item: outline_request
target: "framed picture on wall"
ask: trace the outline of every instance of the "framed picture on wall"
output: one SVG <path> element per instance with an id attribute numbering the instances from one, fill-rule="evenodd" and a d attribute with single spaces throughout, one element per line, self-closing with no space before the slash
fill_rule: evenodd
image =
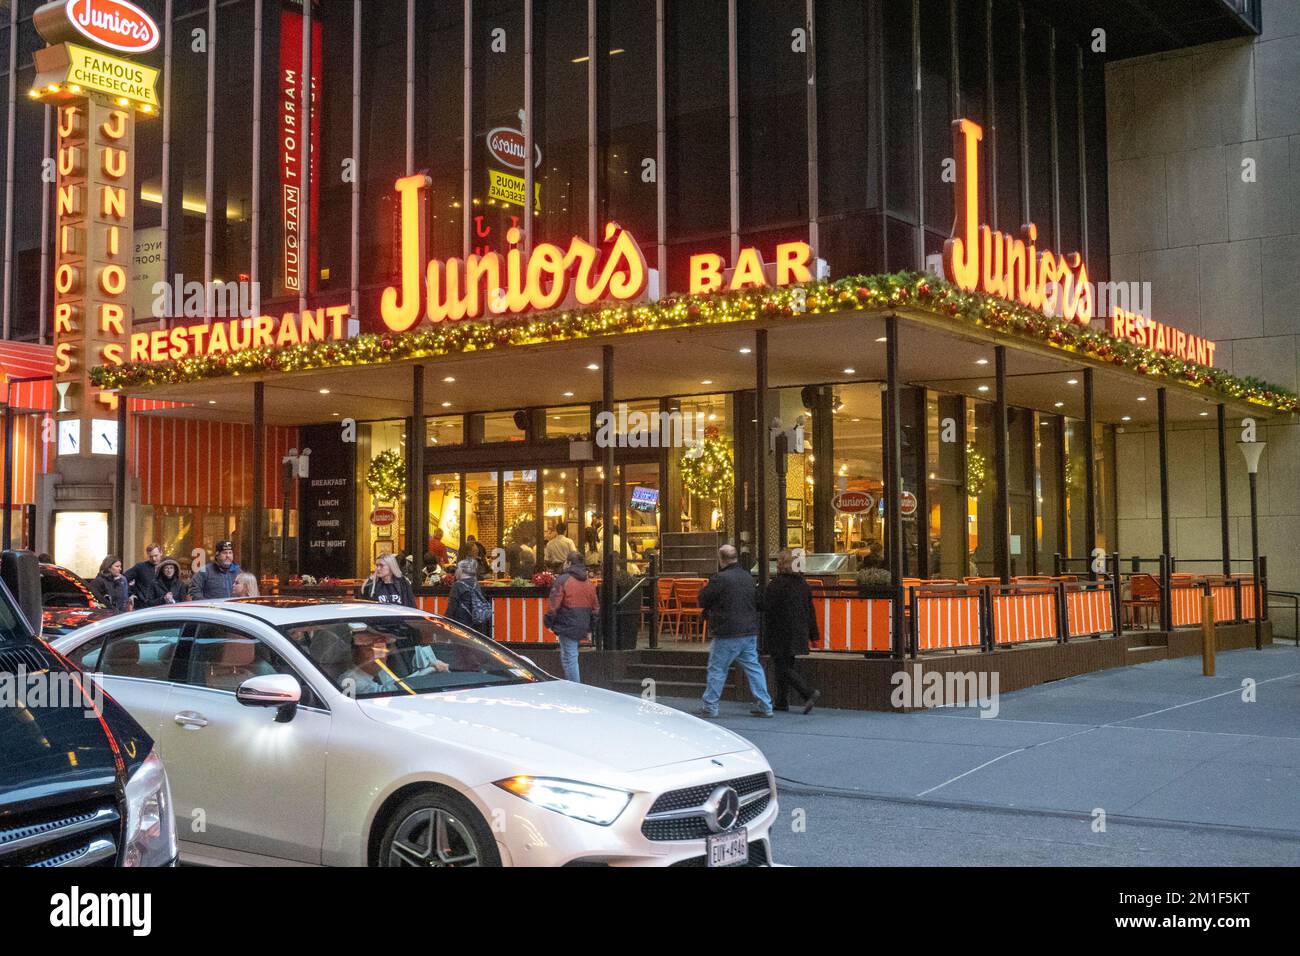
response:
<path id="1" fill-rule="evenodd" d="M 787 499 L 787 519 L 791 522 L 802 522 L 804 515 L 804 503 L 802 498 L 796 498 L 792 499 Z"/>
<path id="2" fill-rule="evenodd" d="M 800 548 L 804 547 L 804 530 L 802 526 L 796 526 L 787 528 L 787 540 L 789 548 Z"/>

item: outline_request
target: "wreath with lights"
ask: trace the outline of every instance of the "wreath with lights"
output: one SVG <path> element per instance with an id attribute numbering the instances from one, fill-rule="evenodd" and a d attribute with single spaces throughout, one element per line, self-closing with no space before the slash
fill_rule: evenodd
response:
<path id="1" fill-rule="evenodd" d="M 683 455 L 680 465 L 680 473 L 683 484 L 692 494 L 703 499 L 719 501 L 731 490 L 734 480 L 734 469 L 731 449 L 726 441 L 720 437 L 715 428 L 710 428 L 698 448 L 700 453 L 694 457 Z"/>
<path id="2" fill-rule="evenodd" d="M 388 449 L 373 458 L 368 468 L 365 480 L 366 487 L 376 500 L 385 501 L 394 501 L 400 499 L 405 489 L 406 479 L 406 468 L 404 458 L 397 449 Z"/>

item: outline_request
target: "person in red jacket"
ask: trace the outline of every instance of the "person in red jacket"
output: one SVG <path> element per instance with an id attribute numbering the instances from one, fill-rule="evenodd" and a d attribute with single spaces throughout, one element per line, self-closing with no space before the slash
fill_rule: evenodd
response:
<path id="1" fill-rule="evenodd" d="M 599 612 L 599 601 L 596 588 L 589 579 L 583 556 L 576 551 L 571 551 L 565 559 L 562 571 L 555 580 L 549 595 L 549 606 L 544 623 L 559 637 L 561 662 L 566 680 L 580 683 L 578 656 L 579 643 L 593 632 Z"/>

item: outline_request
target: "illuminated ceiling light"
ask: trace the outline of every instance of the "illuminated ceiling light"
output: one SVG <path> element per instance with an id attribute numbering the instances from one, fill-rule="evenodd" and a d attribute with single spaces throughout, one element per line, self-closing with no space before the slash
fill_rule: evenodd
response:
<path id="1" fill-rule="evenodd" d="M 986 358 L 977 359 L 975 364 L 983 366 L 989 364 L 989 360 Z"/>
<path id="2" fill-rule="evenodd" d="M 563 393 L 563 397 L 570 398 L 574 397 L 575 392 L 567 391 Z"/>
<path id="3" fill-rule="evenodd" d="M 1146 396 L 1138 396 L 1136 400 L 1139 402 L 1144 402 L 1148 399 L 1147 398 Z"/>
<path id="4" fill-rule="evenodd" d="M 441 407 L 446 408 L 447 408 L 451 407 L 452 403 L 449 401 L 445 401 L 441 403 Z"/>
<path id="5" fill-rule="evenodd" d="M 846 367 L 843 371 L 845 375 L 850 375 L 855 374 L 856 370 L 851 367 Z"/>
<path id="6" fill-rule="evenodd" d="M 1078 384 L 1078 379 L 1074 378 L 1067 379 L 1067 384 L 1073 386 Z"/>
<path id="7" fill-rule="evenodd" d="M 1199 413 L 1201 417 L 1206 417 L 1210 414 L 1209 413 L 1208 411 L 1203 411 Z"/>
<path id="8" fill-rule="evenodd" d="M 882 336 L 874 340 L 878 343 L 884 343 L 888 341 L 887 336 Z"/>
<path id="9" fill-rule="evenodd" d="M 591 363 L 586 366 L 587 370 L 595 371 L 600 369 L 599 364 L 595 363 Z"/>
<path id="10" fill-rule="evenodd" d="M 141 111 L 147 114 L 152 113 L 153 109 L 152 104 L 143 104 L 141 107 Z"/>
<path id="11" fill-rule="evenodd" d="M 739 349 L 739 353 L 747 355 L 752 353 L 752 348 L 746 346 Z"/>
<path id="12" fill-rule="evenodd" d="M 712 385 L 714 381 L 710 379 L 706 379 L 701 381 L 702 386 L 703 385 Z"/>
<path id="13" fill-rule="evenodd" d="M 1060 401 L 1058 401 L 1054 403 L 1054 407 L 1059 408 L 1063 407 L 1064 406 L 1064 402 Z"/>
<path id="14" fill-rule="evenodd" d="M 1131 416 L 1130 416 L 1124 415 L 1126 416 L 1122 416 L 1121 421 L 1122 421 L 1126 422 L 1131 421 Z"/>
<path id="15" fill-rule="evenodd" d="M 447 376 L 443 378 L 443 382 L 449 384 L 455 382 L 456 380 L 454 376 Z"/>
<path id="16" fill-rule="evenodd" d="M 330 389 L 326 388 L 319 389 L 319 394 L 326 395 L 330 394 Z"/>
<path id="17" fill-rule="evenodd" d="M 980 385 L 977 390 L 982 393 L 986 393 L 990 390 L 988 385 Z"/>
<path id="18" fill-rule="evenodd" d="M 208 400 L 208 404 L 211 405 L 215 405 L 217 404 L 216 400 Z"/>

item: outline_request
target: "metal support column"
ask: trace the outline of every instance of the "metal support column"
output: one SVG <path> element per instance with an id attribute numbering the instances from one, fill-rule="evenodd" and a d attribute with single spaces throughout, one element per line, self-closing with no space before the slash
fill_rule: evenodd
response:
<path id="1" fill-rule="evenodd" d="M 1172 623 L 1170 584 L 1171 564 L 1171 540 L 1167 443 L 1167 397 L 1165 388 L 1161 387 L 1157 389 L 1158 410 L 1158 447 L 1160 490 L 1160 511 L 1162 555 L 1165 559 L 1162 564 L 1161 597 L 1161 605 L 1160 609 L 1162 630 L 1168 631 Z"/>
<path id="2" fill-rule="evenodd" d="M 1090 569 L 1094 550 L 1097 546 L 1097 515 L 1095 493 L 1094 417 L 1094 391 L 1093 370 L 1089 368 L 1083 371 L 1084 403 L 1084 440 L 1083 445 L 1085 512 L 1085 526 L 1084 555 Z"/>
<path id="3" fill-rule="evenodd" d="M 751 554 L 757 564 L 759 588 L 765 591 L 768 579 L 768 542 L 766 468 L 767 454 L 767 429 L 768 351 L 767 330 L 761 328 L 755 332 L 755 360 L 754 469 L 755 540 Z"/>
<path id="4" fill-rule="evenodd" d="M 408 438 L 408 452 L 411 462 L 412 483 L 408 495 L 410 503 L 410 522 L 407 538 L 407 550 L 412 556 L 413 568 L 422 569 L 428 534 L 428 494 L 425 473 L 424 454 L 427 441 L 424 409 L 425 401 L 425 366 L 417 364 L 412 369 L 412 397 L 411 434 Z"/>
<path id="5" fill-rule="evenodd" d="M 898 318 L 890 314 L 886 319 L 886 384 L 884 417 L 885 421 L 885 452 L 886 474 L 884 484 L 886 532 L 886 550 L 892 585 L 897 595 L 901 595 L 903 558 L 901 507 L 901 412 L 898 371 Z M 901 601 L 895 602 L 892 655 L 896 658 L 905 657 L 907 641 L 906 629 L 903 625 Z"/>
<path id="6" fill-rule="evenodd" d="M 1225 405 L 1221 403 L 1217 407 L 1217 425 L 1220 517 L 1222 569 L 1224 575 L 1231 575 L 1230 538 L 1230 524 L 1226 454 L 1226 414 Z"/>
<path id="7" fill-rule="evenodd" d="M 616 607 L 617 596 L 613 542 L 613 535 L 608 531 L 613 527 L 614 513 L 614 485 L 616 474 L 614 453 L 615 445 L 611 440 L 602 450 L 602 461 L 605 474 L 601 487 L 601 504 L 602 526 L 607 532 L 602 535 L 601 550 L 602 584 L 599 646 L 606 651 L 615 647 Z M 613 417 L 615 397 L 613 346 L 605 345 L 602 349 L 602 410 L 609 418 Z"/>
<path id="8" fill-rule="evenodd" d="M 266 540 L 265 487 L 266 440 L 265 433 L 265 387 L 263 382 L 256 382 L 253 386 L 252 456 L 251 471 L 252 483 L 251 510 L 252 549 L 243 556 L 251 572 L 260 577 L 263 571 L 262 554 L 263 544 Z M 287 513 L 281 516 L 282 522 L 287 522 Z"/>
<path id="9" fill-rule="evenodd" d="M 995 346 L 995 405 L 994 409 L 995 497 L 993 520 L 993 543 L 994 571 L 1004 584 L 1009 583 L 1011 574 L 1009 540 L 1010 531 L 1008 418 L 1006 388 L 1006 346 Z"/>

